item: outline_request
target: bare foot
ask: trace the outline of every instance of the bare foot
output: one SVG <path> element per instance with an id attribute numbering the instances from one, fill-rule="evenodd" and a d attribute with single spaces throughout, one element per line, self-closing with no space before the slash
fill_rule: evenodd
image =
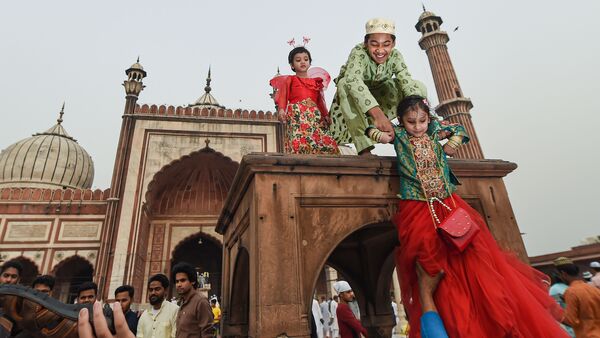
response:
<path id="1" fill-rule="evenodd" d="M 417 262 L 416 267 L 416 271 L 418 279 L 421 302 L 423 308 L 423 312 L 427 312 L 432 311 L 437 312 L 433 296 L 440 281 L 444 275 L 444 271 L 440 271 L 436 276 L 430 276 Z"/>

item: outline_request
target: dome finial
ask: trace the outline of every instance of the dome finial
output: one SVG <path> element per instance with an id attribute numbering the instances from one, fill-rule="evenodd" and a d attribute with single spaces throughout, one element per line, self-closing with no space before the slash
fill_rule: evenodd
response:
<path id="1" fill-rule="evenodd" d="M 141 62 L 140 61 L 140 56 L 138 55 L 137 59 L 137 63 Z"/>
<path id="2" fill-rule="evenodd" d="M 422 3 L 423 12 L 426 12 L 426 8 L 423 2 Z"/>
<path id="3" fill-rule="evenodd" d="M 63 102 L 62 107 L 59 114 L 59 118 L 57 120 L 58 124 L 61 124 L 63 121 L 64 110 L 65 106 L 65 102 Z"/>
<path id="4" fill-rule="evenodd" d="M 208 76 L 206 80 L 206 84 L 205 91 L 207 94 L 210 93 L 211 89 L 210 85 L 211 81 L 211 67 L 209 64 Z"/>

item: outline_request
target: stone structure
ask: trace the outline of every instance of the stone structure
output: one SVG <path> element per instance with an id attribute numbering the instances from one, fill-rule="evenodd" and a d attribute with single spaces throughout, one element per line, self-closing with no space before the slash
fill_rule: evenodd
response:
<path id="1" fill-rule="evenodd" d="M 395 227 L 389 221 L 396 208 L 398 183 L 395 158 L 378 158 L 319 156 L 295 156 L 252 154 L 244 157 L 221 215 L 217 231 L 224 234 L 223 297 L 223 336 L 273 337 L 283 334 L 295 337 L 308 337 L 311 301 L 318 277 L 326 264 L 333 267 L 352 285 L 361 307 L 362 322 L 369 330 L 369 337 L 389 337 L 394 323 L 391 315 L 390 292 L 394 267 L 394 253 L 398 245 Z M 512 163 L 496 160 L 453 160 L 450 165 L 463 182 L 457 192 L 484 216 L 491 231 L 502 247 L 526 257 L 523 245 L 502 178 L 517 167 Z"/>

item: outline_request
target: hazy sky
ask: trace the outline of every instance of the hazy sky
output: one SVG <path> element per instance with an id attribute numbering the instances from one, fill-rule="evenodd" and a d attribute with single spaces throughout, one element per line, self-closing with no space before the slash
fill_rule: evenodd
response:
<path id="1" fill-rule="evenodd" d="M 212 65 L 213 95 L 227 108 L 271 109 L 268 82 L 278 66 L 287 73 L 288 39 L 308 36 L 313 39 L 308 46 L 313 54 L 313 65 L 325 68 L 334 76 L 345 61 L 351 48 L 363 38 L 365 20 L 382 15 L 396 21 L 398 49 L 403 53 L 414 78 L 422 80 L 428 86 L 431 102 L 438 103 L 426 55 L 417 44 L 420 34 L 413 28 L 422 10 L 420 1 L 311 1 L 226 1 L 158 1 L 16 1 L 5 3 L 0 13 L 0 97 L 2 116 L 0 131 L 0 149 L 54 125 L 61 103 L 66 100 L 64 126 L 94 158 L 96 173 L 94 187 L 109 188 L 124 102 L 123 73 L 139 55 L 148 75 L 139 103 L 183 105 L 191 103 L 203 93 L 207 68 Z M 597 22 L 600 5 L 598 1 L 438 1 L 424 1 L 427 8 L 443 18 L 442 28 L 450 33 L 449 51 L 464 93 L 474 102 L 473 120 L 486 157 L 516 162 L 520 167 L 505 180 L 529 254 L 534 255 L 569 249 L 588 236 L 600 235 L 600 160 L 596 142 L 600 120 L 600 112 L 593 100 L 600 90 L 600 26 Z M 334 93 L 330 87 L 328 102 Z"/>

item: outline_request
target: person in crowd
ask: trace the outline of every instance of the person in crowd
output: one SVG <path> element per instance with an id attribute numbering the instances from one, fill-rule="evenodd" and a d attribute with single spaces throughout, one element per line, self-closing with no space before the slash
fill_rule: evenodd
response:
<path id="1" fill-rule="evenodd" d="M 127 321 L 128 326 L 134 335 L 137 333 L 138 319 L 138 314 L 131 309 L 131 305 L 134 294 L 134 288 L 130 285 L 123 285 L 118 287 L 115 291 L 115 300 L 120 303 L 124 314 Z"/>
<path id="2" fill-rule="evenodd" d="M 594 271 L 594 275 L 592 278 L 592 282 L 595 287 L 600 288 L 600 262 L 596 261 L 594 261 L 590 263 L 590 268 Z"/>
<path id="3" fill-rule="evenodd" d="M 221 310 L 217 303 L 217 298 L 215 297 L 211 298 L 210 302 L 214 319 L 213 322 L 213 328 L 215 335 L 215 337 L 219 338 L 220 336 L 220 328 Z"/>
<path id="4" fill-rule="evenodd" d="M 96 302 L 98 289 L 97 284 L 91 281 L 88 281 L 81 284 L 78 289 L 77 298 L 77 303 L 82 304 L 91 304 Z"/>
<path id="5" fill-rule="evenodd" d="M 18 284 L 22 275 L 23 271 L 23 267 L 21 263 L 16 260 L 11 260 L 4 263 L 0 268 L 0 284 Z"/>
<path id="6" fill-rule="evenodd" d="M 197 278 L 197 274 L 193 266 L 184 262 L 176 264 L 172 269 L 171 274 L 172 281 L 175 283 L 177 293 L 182 301 L 177 316 L 177 338 L 207 338 L 212 337 L 213 314 L 207 297 L 197 292 L 198 283 Z"/>
<path id="7" fill-rule="evenodd" d="M 36 277 L 32 283 L 32 288 L 40 292 L 47 294 L 51 296 L 55 283 L 55 279 L 53 276 L 47 275 L 44 275 Z"/>
<path id="8" fill-rule="evenodd" d="M 564 293 L 564 298 L 566 305 L 563 323 L 572 327 L 577 338 L 589 338 L 600 337 L 600 289 L 585 283 L 579 276 L 580 272 L 578 266 L 572 263 L 566 263 L 556 266 L 560 276 L 569 286 Z"/>
<path id="9" fill-rule="evenodd" d="M 338 294 L 340 301 L 336 310 L 339 328 L 339 333 L 341 338 L 367 337 L 367 330 L 363 327 L 361 323 L 355 316 L 348 304 L 349 303 L 355 300 L 355 296 L 348 282 L 344 281 L 339 281 L 334 284 L 334 289 Z"/>
<path id="10" fill-rule="evenodd" d="M 137 329 L 137 338 L 175 338 L 176 334 L 177 324 L 176 324 L 179 307 L 172 302 L 166 300 L 169 286 L 169 278 L 163 274 L 156 274 L 149 278 L 147 287 L 148 299 L 151 306 L 149 310 L 143 312 L 139 319 Z"/>
<path id="11" fill-rule="evenodd" d="M 323 334 L 325 338 L 329 338 L 331 337 L 330 328 L 330 322 L 331 316 L 329 310 L 329 302 L 328 304 L 327 299 L 324 295 L 320 297 L 321 302 L 320 305 L 320 309 L 322 314 L 323 322 Z"/>
<path id="12" fill-rule="evenodd" d="M 339 327 L 337 318 L 337 314 L 336 314 L 339 301 L 339 297 L 335 294 L 329 304 L 329 311 L 331 315 L 330 323 L 331 333 L 331 337 L 334 338 L 339 338 Z"/>

